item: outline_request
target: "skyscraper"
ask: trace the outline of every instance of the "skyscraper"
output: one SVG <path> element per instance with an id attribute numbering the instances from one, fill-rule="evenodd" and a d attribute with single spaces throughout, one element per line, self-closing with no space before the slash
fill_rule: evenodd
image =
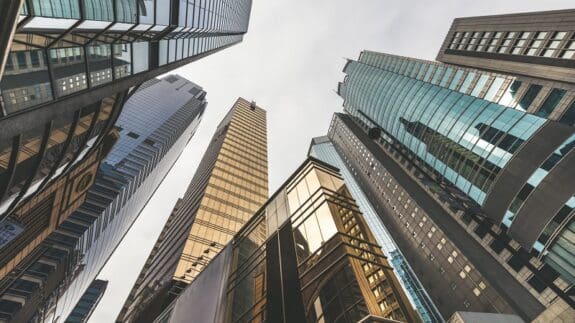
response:
<path id="1" fill-rule="evenodd" d="M 70 315 L 66 319 L 65 323 L 83 323 L 88 322 L 91 315 L 101 299 L 107 287 L 108 281 L 100 280 L 94 280 L 89 287 L 84 293 L 74 308 Z"/>
<path id="2" fill-rule="evenodd" d="M 23 262 L 22 269 L 11 272 L 7 278 L 0 281 L 2 297 L 17 294 L 21 300 L 18 316 L 27 320 L 32 316 L 48 319 L 52 317 L 66 318 L 72 309 L 95 278 L 175 162 L 197 129 L 206 106 L 205 93 L 199 86 L 175 74 L 161 79 L 154 79 L 145 83 L 128 100 L 116 124 L 120 138 L 100 167 L 84 203 L 68 218 L 63 217 L 53 233 Z M 42 284 L 27 285 L 26 292 L 21 292 L 21 286 L 29 281 L 31 276 Z M 44 266 L 46 273 L 38 275 L 37 266 Z M 0 306 L 4 305 L 5 300 L 0 300 Z"/>
<path id="3" fill-rule="evenodd" d="M 64 155 L 66 139 L 80 133 L 70 130 L 77 118 L 95 114 L 93 106 L 105 98 L 114 99 L 122 104 L 120 94 L 154 77 L 240 42 L 247 30 L 252 0 L 226 2 L 218 0 L 201 1 L 143 0 L 106 0 L 100 1 L 68 0 L 24 1 L 2 2 L 3 15 L 0 42 L 0 56 L 2 64 L 0 79 L 0 157 L 0 210 L 0 215 L 7 214 L 28 195 L 36 192 L 72 158 Z M 89 122 L 82 141 L 74 140 L 69 148 L 71 157 L 90 140 L 102 135 L 102 127 L 92 127 Z M 29 145 L 32 140 L 47 144 Z"/>
<path id="4" fill-rule="evenodd" d="M 220 123 L 209 145 L 183 198 L 179 200 L 167 221 L 118 318 L 122 322 L 147 322 L 153 320 L 203 269 L 216 254 L 221 250 L 268 198 L 266 112 L 254 103 L 239 98 L 228 113 Z"/>
<path id="5" fill-rule="evenodd" d="M 355 175 L 391 233 L 445 318 L 458 310 L 467 311 L 515 313 L 527 320 L 574 319 L 572 288 L 574 282 L 573 215 L 575 188 L 575 127 L 575 85 L 572 60 L 570 42 L 575 32 L 575 10 L 457 19 L 438 58 L 454 65 L 364 51 L 357 61 L 349 61 L 343 69 L 347 76 L 338 87 L 347 115 L 336 115 L 329 136 L 346 163 L 355 170 Z M 436 285 L 437 279 L 448 280 L 451 288 Z M 539 65 L 548 66 L 545 74 Z"/>
<path id="6" fill-rule="evenodd" d="M 257 212 L 203 272 L 182 293 L 155 322 L 182 322 L 193 317 L 196 322 L 344 322 L 420 322 L 420 318 L 411 306 L 398 281 L 336 168 L 312 158 L 303 163 Z"/>
<path id="7" fill-rule="evenodd" d="M 313 138 L 309 149 L 308 155 L 323 161 L 339 169 L 349 191 L 356 202 L 370 230 L 373 234 L 378 244 L 382 246 L 383 253 L 387 256 L 406 294 L 413 304 L 424 322 L 442 322 L 443 320 L 441 315 L 415 275 L 412 269 L 401 252 L 396 245 L 388 231 L 382 223 L 377 213 L 360 187 L 352 173 L 347 167 L 328 137 Z"/>

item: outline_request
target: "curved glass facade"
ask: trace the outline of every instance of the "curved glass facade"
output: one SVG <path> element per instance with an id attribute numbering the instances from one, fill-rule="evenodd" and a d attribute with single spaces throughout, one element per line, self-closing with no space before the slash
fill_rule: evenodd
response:
<path id="1" fill-rule="evenodd" d="M 389 141 L 400 144 L 426 169 L 453 184 L 481 206 L 496 177 L 513 156 L 519 146 L 526 141 L 545 123 L 546 119 L 529 114 L 518 108 L 513 109 L 485 99 L 490 93 L 497 92 L 505 94 L 499 88 L 495 91 L 492 87 L 503 84 L 495 76 L 489 85 L 486 81 L 490 76 L 432 63 L 401 58 L 389 55 L 363 52 L 358 61 L 350 61 L 344 71 L 347 75 L 344 82 L 339 88 L 340 95 L 345 99 L 344 108 L 351 114 L 374 126 L 380 127 Z"/>

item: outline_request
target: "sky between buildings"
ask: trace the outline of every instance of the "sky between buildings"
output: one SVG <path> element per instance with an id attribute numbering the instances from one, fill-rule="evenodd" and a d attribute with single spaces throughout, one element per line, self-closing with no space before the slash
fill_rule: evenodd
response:
<path id="1" fill-rule="evenodd" d="M 363 49 L 433 60 L 454 18 L 459 17 L 572 8 L 574 0 L 302 0 L 254 0 L 249 30 L 242 43 L 174 71 L 203 87 L 207 92 L 208 107 L 197 133 L 101 273 L 99 278 L 110 280 L 103 298 L 90 319 L 90 323 L 103 323 L 114 322 L 162 228 L 177 199 L 182 197 L 218 123 L 239 96 L 252 100 L 268 111 L 268 147 L 270 194 L 274 192 L 305 158 L 311 138 L 326 134 L 333 114 L 342 110 L 342 101 L 334 91 L 344 75 L 341 71 L 347 58 L 357 59 Z"/>

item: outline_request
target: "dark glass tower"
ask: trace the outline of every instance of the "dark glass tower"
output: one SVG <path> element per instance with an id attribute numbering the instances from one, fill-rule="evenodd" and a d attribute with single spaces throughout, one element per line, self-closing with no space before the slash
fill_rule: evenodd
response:
<path id="1" fill-rule="evenodd" d="M 108 283 L 108 281 L 100 280 L 94 280 L 87 289 L 82 296 L 64 323 L 83 323 L 88 322 L 88 320 L 104 294 Z"/>
<path id="2" fill-rule="evenodd" d="M 183 198 L 178 201 L 138 278 L 118 318 L 122 322 L 151 322 L 192 281 L 250 218 L 253 214 L 266 201 L 268 194 L 267 167 L 267 139 L 266 112 L 254 103 L 239 98 L 228 113 L 220 123 L 209 145 Z"/>
<path id="3" fill-rule="evenodd" d="M 55 231 L 38 247 L 34 257 L 25 261 L 31 269 L 46 264 L 46 259 L 51 257 L 49 271 L 61 274 L 40 276 L 33 270 L 14 271 L 0 283 L 3 287 L 0 294 L 7 297 L 16 293 L 20 285 L 32 276 L 44 282 L 42 287 L 36 286 L 19 295 L 23 298 L 22 314 L 27 313 L 40 320 L 55 317 L 67 317 L 72 309 L 103 267 L 130 227 L 178 158 L 196 130 L 206 107 L 205 94 L 202 88 L 176 74 L 160 79 L 154 79 L 145 83 L 127 101 L 115 126 L 121 137 L 100 167 L 94 185 L 90 188 L 85 201 L 77 211 L 59 225 Z M 35 297 L 39 292 L 43 297 Z"/>
<path id="4" fill-rule="evenodd" d="M 413 268 L 428 268 L 427 272 L 438 272 L 440 276 L 425 278 L 425 272 L 416 273 L 443 315 L 448 318 L 454 311 L 471 309 L 489 312 L 515 313 L 527 320 L 575 319 L 573 293 L 575 253 L 573 227 L 575 200 L 575 131 L 573 115 L 575 108 L 575 81 L 571 76 L 575 71 L 570 42 L 575 33 L 575 10 L 554 12 L 457 19 L 445 42 L 455 42 L 458 49 L 443 49 L 438 58 L 453 65 L 367 51 L 362 52 L 357 61 L 349 61 L 344 69 L 346 76 L 338 88 L 348 116 L 336 116 L 329 136 L 344 159 L 354 169 L 372 203 L 379 206 L 385 224 L 398 229 L 389 230 Z M 435 286 L 434 279 L 444 279 L 451 283 L 451 289 Z M 521 46 L 519 29 L 525 31 L 530 45 Z M 520 48 L 513 54 L 515 41 Z"/>
<path id="5" fill-rule="evenodd" d="M 292 175 L 252 217 L 231 241 L 164 312 L 154 322 L 185 322 L 191 319 L 198 322 L 272 322 L 276 323 L 309 322 L 421 322 L 420 318 L 413 309 L 385 256 L 369 228 L 337 169 L 312 157 L 302 164 Z"/>
<path id="6" fill-rule="evenodd" d="M 252 0 L 225 2 L 220 0 L 192 1 L 150 0 L 47 0 L 43 1 L 9 1 L 1 5 L 3 15 L 0 42 L 1 73 L 0 78 L 0 215 L 7 215 L 28 195 L 34 194 L 75 157 L 88 141 L 102 137 L 106 128 L 94 121 L 107 115 L 117 116 L 123 99 L 120 94 L 154 77 L 240 42 L 247 31 Z M 105 99 L 119 102 L 117 109 L 101 113 L 100 102 Z M 85 128 L 76 128 L 80 118 Z M 95 115 L 99 118 L 87 118 Z"/>

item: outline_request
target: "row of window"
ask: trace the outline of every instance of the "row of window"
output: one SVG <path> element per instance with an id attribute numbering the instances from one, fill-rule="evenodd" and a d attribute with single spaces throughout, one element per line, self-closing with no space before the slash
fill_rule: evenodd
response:
<path id="1" fill-rule="evenodd" d="M 86 89 L 107 83 L 117 79 L 149 70 L 150 66 L 150 48 L 148 42 L 134 42 L 136 43 L 91 45 L 92 46 L 11 52 L 7 60 L 5 76 L 0 83 L 3 105 L 8 114 Z M 213 37 L 171 40 L 161 41 L 159 51 L 160 65 L 167 64 L 206 52 L 241 40 L 241 36 L 219 36 Z M 50 82 L 53 77 L 54 83 Z"/>
<path id="2" fill-rule="evenodd" d="M 574 93 L 562 88 L 554 88 L 516 79 L 510 76 L 491 73 L 474 69 L 470 69 L 390 55 L 366 51 L 360 55 L 359 61 L 370 65 L 436 85 L 493 102 L 522 111 L 528 111 L 539 116 L 559 121 L 569 125 L 575 125 L 575 104 Z"/>
<path id="3" fill-rule="evenodd" d="M 543 31 L 536 32 L 532 31 L 516 32 L 499 32 L 456 32 L 453 37 L 449 45 L 449 49 L 458 50 L 517 55 L 537 56 L 566 59 L 571 59 L 575 58 L 575 33 L 566 31 L 547 32 Z"/>

